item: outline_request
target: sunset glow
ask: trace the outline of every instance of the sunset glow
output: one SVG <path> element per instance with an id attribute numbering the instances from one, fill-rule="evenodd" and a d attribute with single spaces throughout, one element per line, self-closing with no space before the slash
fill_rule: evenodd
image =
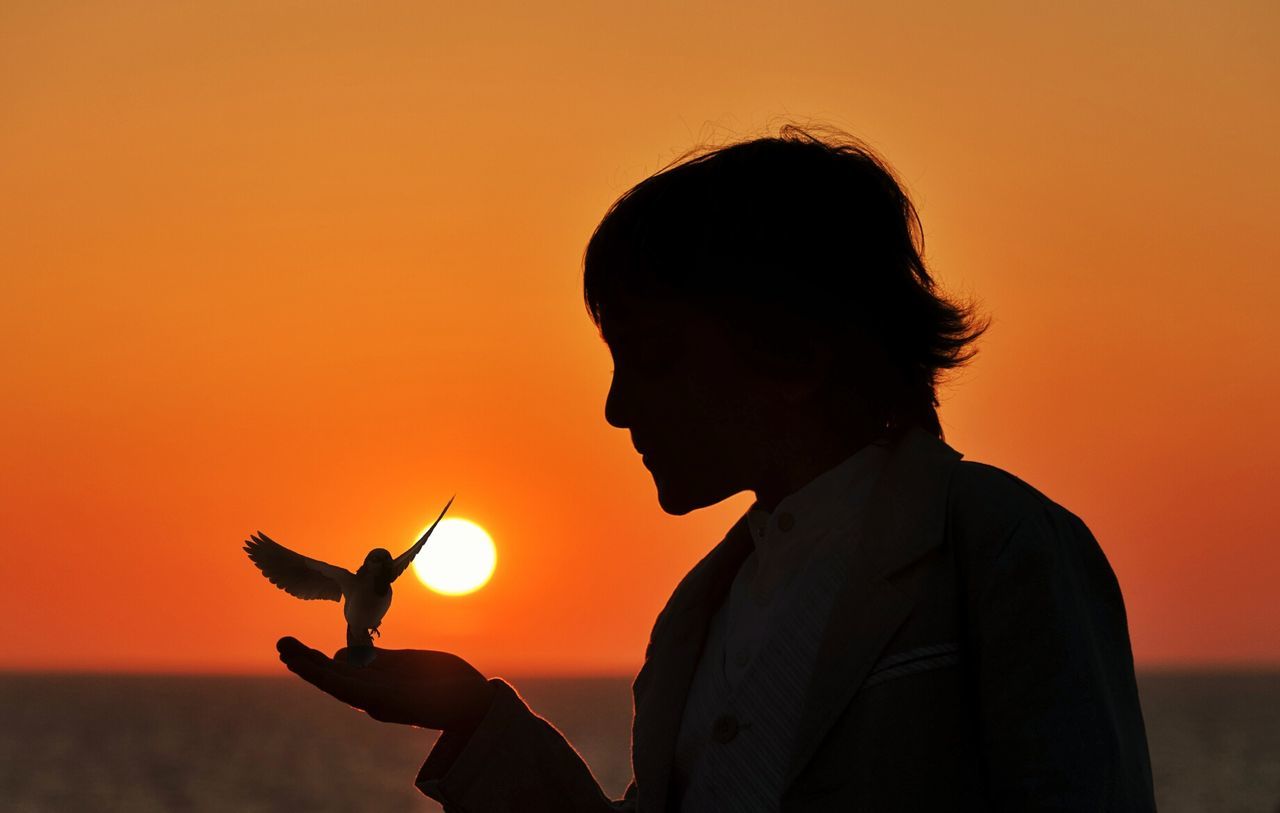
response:
<path id="1" fill-rule="evenodd" d="M 457 495 L 502 548 L 498 576 L 461 600 L 406 582 L 385 619 L 386 645 L 455 651 L 485 672 L 635 674 L 657 615 L 680 580 L 752 503 L 749 492 L 681 517 L 665 515 L 630 437 L 603 419 L 612 364 L 581 299 L 582 250 L 607 208 L 626 190 L 692 147 L 763 134 L 783 123 L 827 122 L 868 142 L 895 168 L 920 211 L 928 263 L 945 290 L 974 298 L 994 320 L 971 366 L 940 390 L 942 426 L 953 448 L 1018 476 L 1087 522 L 1122 585 L 1137 665 L 1280 663 L 1280 513 L 1272 509 L 1280 476 L 1280 319 L 1278 29 L 1275 3 L 797 3 L 373 3 L 146 2 L 5 3 L 0 15 L 0 534 L 8 580 L 0 596 L 0 669 L 278 673 L 275 640 L 287 634 L 332 653 L 346 641 L 341 618 L 265 585 L 240 546 L 259 527 L 324 561 L 347 563 L 372 546 L 403 551 L 410 531 L 440 508 L 422 495 Z M 418 562 L 431 579 L 456 565 L 435 565 L 447 518 Z"/>

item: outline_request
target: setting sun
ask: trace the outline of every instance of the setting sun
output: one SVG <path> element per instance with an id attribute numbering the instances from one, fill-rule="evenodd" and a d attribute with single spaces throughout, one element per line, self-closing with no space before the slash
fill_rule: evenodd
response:
<path id="1" fill-rule="evenodd" d="M 440 522 L 413 564 L 414 571 L 421 582 L 433 591 L 445 595 L 460 595 L 473 592 L 486 584 L 492 576 L 496 562 L 496 549 L 491 538 L 485 530 L 471 521 L 459 518 L 447 518 Z"/>

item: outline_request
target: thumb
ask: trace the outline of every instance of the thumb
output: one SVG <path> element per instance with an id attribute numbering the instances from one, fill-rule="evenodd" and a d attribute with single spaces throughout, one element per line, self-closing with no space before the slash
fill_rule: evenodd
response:
<path id="1" fill-rule="evenodd" d="M 291 636 L 283 636 L 276 643 L 276 647 L 279 654 L 284 655 L 299 655 L 311 651 L 310 648 L 297 639 Z"/>
<path id="2" fill-rule="evenodd" d="M 291 661 L 305 661 L 315 664 L 327 663 L 329 659 L 323 652 L 309 647 L 295 638 L 288 636 L 279 639 L 276 646 L 281 660 L 287 663 Z"/>

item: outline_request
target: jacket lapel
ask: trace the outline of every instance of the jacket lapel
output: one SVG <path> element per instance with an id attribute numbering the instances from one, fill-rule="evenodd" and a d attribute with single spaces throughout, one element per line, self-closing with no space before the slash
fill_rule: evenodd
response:
<path id="1" fill-rule="evenodd" d="M 787 786 L 798 775 L 837 716 L 848 703 L 911 608 L 912 601 L 886 581 L 888 575 L 915 560 L 942 541 L 949 474 L 962 455 L 924 430 L 912 429 L 897 439 L 871 496 L 860 539 L 852 554 L 847 581 L 838 595 L 817 658 L 786 777 Z M 744 515 L 679 585 L 655 627 L 651 648 L 635 681 L 635 710 L 632 750 L 640 810 L 662 813 L 667 810 L 672 766 L 684 705 L 712 616 L 721 603 L 741 563 L 753 548 Z"/>
<path id="2" fill-rule="evenodd" d="M 865 679 L 868 672 L 912 608 L 913 601 L 890 584 L 887 577 L 941 543 L 944 530 L 947 492 L 950 475 L 961 454 L 925 431 L 913 427 L 896 440 L 871 497 L 860 536 L 856 542 L 847 579 L 836 601 L 818 654 L 797 733 L 784 786 L 789 786 L 812 756 L 827 731 Z"/>
<path id="3" fill-rule="evenodd" d="M 744 515 L 680 584 L 655 628 L 651 649 L 635 682 L 635 714 L 633 726 L 633 766 L 639 798 L 639 809 L 659 813 L 666 810 L 676 742 L 691 681 L 699 659 L 712 617 L 724 598 L 740 565 L 753 548 Z"/>

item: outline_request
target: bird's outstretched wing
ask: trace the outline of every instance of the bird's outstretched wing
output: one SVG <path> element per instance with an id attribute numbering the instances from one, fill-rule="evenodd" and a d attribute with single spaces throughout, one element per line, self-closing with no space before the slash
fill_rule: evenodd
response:
<path id="1" fill-rule="evenodd" d="M 354 575 L 345 569 L 299 554 L 281 545 L 259 531 L 246 542 L 244 549 L 253 563 L 269 581 L 294 596 L 303 599 L 341 600 L 346 586 L 354 579 Z"/>
<path id="2" fill-rule="evenodd" d="M 395 559 L 393 563 L 391 575 L 393 581 L 401 575 L 408 567 L 419 552 L 433 531 L 450 507 L 456 495 L 453 496 L 448 502 L 435 522 L 426 530 L 415 544 Z"/>

